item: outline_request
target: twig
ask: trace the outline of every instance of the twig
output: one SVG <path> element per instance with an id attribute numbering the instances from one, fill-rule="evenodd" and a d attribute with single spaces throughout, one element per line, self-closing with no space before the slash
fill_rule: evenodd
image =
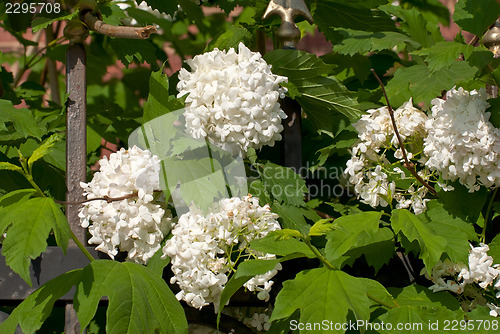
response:
<path id="1" fill-rule="evenodd" d="M 70 202 L 65 201 L 53 200 L 57 203 L 64 205 L 76 205 L 85 203 L 98 200 L 103 200 L 109 203 L 113 202 L 114 201 L 119 201 L 136 197 L 138 196 L 138 192 L 135 192 L 121 197 L 117 197 L 115 198 L 107 196 L 97 198 L 93 198 L 80 201 Z"/>
<path id="2" fill-rule="evenodd" d="M 157 32 L 156 26 L 149 25 L 145 27 L 116 26 L 110 25 L 105 23 L 99 19 L 90 12 L 89 12 L 84 15 L 83 20 L 86 25 L 92 30 L 96 31 L 104 35 L 120 38 L 137 39 L 147 39 L 152 34 Z"/>
<path id="3" fill-rule="evenodd" d="M 394 131 L 401 149 L 404 161 L 403 165 L 414 177 L 434 195 L 438 197 L 437 191 L 418 175 L 414 168 L 414 164 L 409 161 L 404 145 L 399 133 L 395 119 L 393 110 L 391 106 L 383 84 L 379 77 L 376 73 L 372 67 L 371 71 L 381 87 L 382 91 L 387 102 L 387 105 L 391 119 Z"/>

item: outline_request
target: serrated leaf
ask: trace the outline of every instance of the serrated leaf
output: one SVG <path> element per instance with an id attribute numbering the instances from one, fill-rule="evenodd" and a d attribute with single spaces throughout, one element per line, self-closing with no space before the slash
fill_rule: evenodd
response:
<path id="1" fill-rule="evenodd" d="M 311 226 L 307 222 L 305 218 L 307 211 L 312 209 L 302 208 L 278 203 L 280 202 L 274 201 L 272 205 L 272 211 L 278 214 L 282 222 L 282 227 L 288 229 L 293 229 L 298 231 L 305 235 L 307 235 Z"/>
<path id="2" fill-rule="evenodd" d="M 239 264 L 236 273 L 233 275 L 225 286 L 221 294 L 218 312 L 218 322 L 220 319 L 221 311 L 234 293 L 245 284 L 248 280 L 257 275 L 265 274 L 265 273 L 274 269 L 278 263 L 279 263 L 284 259 L 264 260 L 258 260 L 254 259 L 245 261 Z"/>
<path id="3" fill-rule="evenodd" d="M 454 42 L 445 41 L 447 42 L 439 42 L 429 48 L 425 48 L 421 50 L 411 53 L 417 55 L 426 56 L 426 62 L 428 63 L 430 71 L 435 71 L 446 67 L 451 65 L 456 62 L 460 55 L 463 55 L 466 60 L 470 57 L 475 49 L 475 46 Z"/>
<path id="4" fill-rule="evenodd" d="M 447 254 L 452 262 L 459 263 L 467 263 L 469 248 L 469 240 L 477 240 L 477 236 L 472 225 L 465 222 L 461 219 L 450 214 L 443 208 L 443 204 L 436 200 L 432 200 L 427 203 L 427 209 L 425 213 L 417 216 L 406 210 L 398 209 L 393 211 L 391 222 L 393 228 L 396 233 L 401 233 L 411 242 L 417 240 L 421 251 L 419 256 L 423 261 L 429 273 L 441 257 L 443 253 Z"/>
<path id="5" fill-rule="evenodd" d="M 488 191 L 483 188 L 477 191 L 470 193 L 466 187 L 457 182 L 450 183 L 454 187 L 454 191 L 439 191 L 439 202 L 443 204 L 443 209 L 447 211 L 450 215 L 458 217 L 464 221 L 471 223 L 475 223 L 479 218 L 481 211 L 486 203 L 488 195 Z"/>
<path id="6" fill-rule="evenodd" d="M 267 192 L 275 199 L 282 203 L 297 206 L 305 205 L 304 199 L 307 188 L 305 180 L 292 169 L 287 167 L 280 166 L 270 162 L 263 165 L 261 170 L 259 169 L 260 176 Z"/>
<path id="7" fill-rule="evenodd" d="M 373 267 L 376 273 L 395 256 L 395 249 L 394 234 L 391 229 L 383 227 L 377 230 L 374 234 L 364 233 L 360 235 L 357 241 L 357 247 L 351 249 L 340 258 L 347 258 L 340 266 L 348 265 L 352 266 L 357 258 L 364 256 L 368 265 Z"/>
<path id="8" fill-rule="evenodd" d="M 20 138 L 34 137 L 39 139 L 45 134 L 45 128 L 41 128 L 36 120 L 28 109 L 22 108 L 18 109 L 14 107 L 11 101 L 5 100 L 0 100 L 0 141 L 8 141 Z M 13 123 L 13 128 L 7 128 L 8 123 Z"/>
<path id="9" fill-rule="evenodd" d="M 396 302 L 401 306 L 444 307 L 454 310 L 460 309 L 460 304 L 449 291 L 433 292 L 426 287 L 413 284 L 403 288 L 391 288 L 387 290 L 396 298 Z"/>
<path id="10" fill-rule="evenodd" d="M 16 327 L 19 324 L 23 333 L 30 334 L 34 333 L 39 330 L 43 323 L 50 315 L 55 302 L 67 293 L 74 286 L 80 281 L 82 269 L 77 269 L 61 275 L 49 281 L 35 291 L 26 299 L 16 307 L 6 321 L 0 323 L 0 332 L 3 334 L 12 334 L 16 333 Z"/>
<path id="11" fill-rule="evenodd" d="M 8 193 L 1 197 L 0 198 L 0 217 L 5 216 L 9 211 L 15 208 L 15 206 L 21 205 L 25 201 L 26 201 L 37 192 L 33 189 L 20 189 Z M 11 225 L 11 220 L 2 219 L 0 218 L 0 234 L 3 234 L 7 228 Z"/>
<path id="12" fill-rule="evenodd" d="M 17 273 L 31 286 L 31 281 L 29 273 L 30 260 L 35 259 L 46 249 L 48 236 L 51 230 L 53 230 L 58 244 L 65 253 L 70 235 L 69 226 L 64 215 L 51 198 L 44 198 L 36 197 L 23 202 L 7 212 L 6 214 L 0 217 L 0 225 L 11 224 L 3 244 L 2 254 L 6 257 L 6 263 L 11 269 Z"/>
<path id="13" fill-rule="evenodd" d="M 421 11 L 414 7 L 407 9 L 402 6 L 386 5 L 379 8 L 401 19 L 399 22 L 400 29 L 412 39 L 424 47 L 430 47 L 437 42 L 445 40 L 444 39 L 440 31 L 439 27 L 435 22 L 431 22 L 425 17 Z"/>
<path id="14" fill-rule="evenodd" d="M 184 107 L 183 99 L 178 99 L 174 96 L 169 96 L 169 79 L 167 75 L 163 73 L 163 66 L 160 70 L 152 72 L 149 81 L 149 95 L 147 100 L 144 104 L 144 110 L 143 121 L 147 122 L 155 118 L 170 112 L 180 109 Z"/>
<path id="15" fill-rule="evenodd" d="M 35 162 L 43 157 L 47 154 L 48 154 L 50 150 L 58 141 L 62 140 L 63 136 L 59 133 L 55 133 L 41 143 L 41 144 L 38 148 L 34 150 L 32 154 L 28 160 L 28 166 L 30 170 Z"/>
<path id="16" fill-rule="evenodd" d="M 394 48 L 401 49 L 407 44 L 409 44 L 416 48 L 420 47 L 420 44 L 409 37 L 403 34 L 396 32 L 374 32 L 358 31 L 346 29 L 338 29 L 335 31 L 343 37 L 341 42 L 336 44 L 333 48 L 333 51 L 348 55 L 363 54 L 372 51 L 390 50 Z"/>
<path id="17" fill-rule="evenodd" d="M 392 31 L 396 30 L 394 22 L 389 15 L 373 7 L 367 8 L 361 1 L 356 2 L 348 1 L 344 2 L 333 0 L 323 0 L 318 2 L 313 17 L 315 22 L 328 39 L 335 41 L 331 36 L 331 32 L 336 28 L 346 28 L 354 30 L 376 31 Z"/>
<path id="18" fill-rule="evenodd" d="M 156 53 L 157 47 L 149 40 L 131 39 L 115 38 L 111 38 L 111 45 L 113 49 L 116 53 L 121 62 L 126 66 L 130 65 L 135 60 L 140 63 L 146 62 L 149 64 L 156 64 L 157 57 Z"/>
<path id="19" fill-rule="evenodd" d="M 441 95 L 441 91 L 450 89 L 459 82 L 473 79 L 478 69 L 472 67 L 466 62 L 461 62 L 457 61 L 451 65 L 435 72 L 431 72 L 427 66 L 423 65 L 416 65 L 409 67 L 399 68 L 395 73 L 393 79 L 389 81 L 386 88 L 391 104 L 395 106 L 401 105 L 412 97 L 415 105 L 423 101 L 429 106 L 431 100 Z"/>
<path id="20" fill-rule="evenodd" d="M 141 333 L 152 333 L 183 334 L 187 333 L 187 323 L 183 309 L 163 279 L 143 266 L 135 263 L 122 263 L 105 260 L 99 260 L 91 263 L 83 269 L 75 294 L 74 306 L 82 328 L 86 327 L 95 315 L 100 300 L 104 295 L 110 299 L 107 312 L 106 333 L 112 334 Z"/>
<path id="21" fill-rule="evenodd" d="M 374 303 L 367 295 L 376 296 L 380 299 L 390 299 L 390 295 L 380 283 L 369 279 L 353 277 L 341 271 L 319 268 L 301 272 L 293 280 L 285 281 L 276 299 L 275 307 L 270 320 L 273 321 L 290 317 L 296 310 L 300 310 L 299 323 L 320 323 L 325 319 L 334 324 L 346 322 L 348 313 L 352 312 L 356 320 L 368 321 L 371 312 L 370 308 Z M 342 329 L 334 330 L 330 333 L 345 333 Z M 300 333 L 318 333 L 313 330 L 305 330 Z"/>
<path id="22" fill-rule="evenodd" d="M 495 0 L 483 0 L 479 1 L 471 0 L 460 0 L 456 3 L 453 17 L 453 21 L 463 29 L 472 33 L 478 36 L 482 36 L 489 26 L 493 24 L 500 15 L 500 4 Z"/>
<path id="23" fill-rule="evenodd" d="M 252 41 L 252 35 L 246 28 L 238 26 L 230 26 L 227 30 L 223 31 L 213 38 L 206 48 L 206 52 L 214 50 L 216 48 L 220 50 L 228 50 L 231 48 L 238 50 L 239 43 L 241 42 L 246 45 L 250 45 Z"/>
<path id="24" fill-rule="evenodd" d="M 339 217 L 334 222 L 335 230 L 327 234 L 327 243 L 325 247 L 325 254 L 328 261 L 338 268 L 345 259 L 341 257 L 351 249 L 358 247 L 364 246 L 367 244 L 361 244 L 357 241 L 365 234 L 375 234 L 379 228 L 380 220 L 382 214 L 379 212 L 364 212 L 362 213 Z"/>
<path id="25" fill-rule="evenodd" d="M 392 212 L 391 223 L 393 228 L 396 233 L 402 233 L 411 242 L 416 240 L 420 246 L 420 252 L 419 256 L 423 261 L 428 272 L 430 272 L 436 263 L 440 260 L 441 256 L 445 251 L 447 245 L 447 241 L 445 237 L 436 234 L 435 231 L 428 226 L 427 222 L 423 221 L 417 216 L 405 209 L 397 209 Z"/>
<path id="26" fill-rule="evenodd" d="M 332 222 L 333 219 L 323 219 L 319 220 L 311 227 L 309 232 L 309 236 L 320 236 L 324 235 L 328 232 L 335 229 L 336 228 Z"/>
<path id="27" fill-rule="evenodd" d="M 275 50 L 265 55 L 266 61 L 272 65 L 273 73 L 285 76 L 289 78 L 289 82 L 294 84 L 297 88 L 301 95 L 297 97 L 297 101 L 301 104 L 308 116 L 314 119 L 319 129 L 326 125 L 329 131 L 331 126 L 329 120 L 333 119 L 335 115 L 340 113 L 350 119 L 357 119 L 361 114 L 357 102 L 353 94 L 333 76 L 326 77 L 331 74 L 332 66 L 326 64 L 320 59 L 315 56 L 305 52 L 294 50 Z"/>
<path id="28" fill-rule="evenodd" d="M 20 167 L 11 163 L 7 162 L 0 162 L 0 170 L 9 170 L 19 172 L 19 173 L 24 174 L 23 169 Z"/>
<path id="29" fill-rule="evenodd" d="M 253 240 L 250 244 L 250 248 L 265 253 L 274 254 L 280 256 L 285 256 L 299 253 L 308 258 L 316 258 L 316 256 L 308 246 L 303 242 L 294 238 L 295 237 L 300 237 L 300 233 L 295 230 L 289 230 L 285 229 L 285 230 L 274 231 L 269 233 L 265 238 Z"/>
<path id="30" fill-rule="evenodd" d="M 31 25 L 32 29 L 32 33 L 35 33 L 47 27 L 54 22 L 59 21 L 67 21 L 71 20 L 77 16 L 78 15 L 78 11 L 74 11 L 73 13 L 66 14 L 68 13 L 64 11 L 59 12 L 61 13 L 56 13 L 53 15 L 44 14 L 48 16 L 38 16 L 34 18 Z"/>

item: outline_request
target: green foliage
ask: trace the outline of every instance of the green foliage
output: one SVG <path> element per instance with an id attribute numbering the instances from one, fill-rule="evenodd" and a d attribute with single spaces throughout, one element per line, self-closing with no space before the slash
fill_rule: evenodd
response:
<path id="1" fill-rule="evenodd" d="M 484 0 L 479 2 L 472 0 L 459 0 L 456 5 L 453 17 L 454 20 L 461 28 L 474 34 L 480 36 L 486 31 L 489 26 L 493 24 L 500 14 L 500 4 L 494 0 Z"/>
<path id="2" fill-rule="evenodd" d="M 11 101 L 4 100 L 0 100 L 0 144 L 5 144 L 14 141 L 28 138 L 29 137 L 33 137 L 39 139 L 42 137 L 46 129 L 40 126 L 37 121 L 29 110 L 24 108 L 16 109 L 13 105 Z"/>
<path id="3" fill-rule="evenodd" d="M 232 26 L 225 31 L 223 31 L 212 40 L 207 47 L 206 51 L 211 51 L 216 48 L 220 50 L 229 50 L 231 47 L 238 51 L 238 46 L 240 42 L 244 43 L 246 46 L 251 45 L 252 35 L 246 28 L 238 26 Z"/>
<path id="4" fill-rule="evenodd" d="M 35 259 L 47 248 L 47 239 L 50 232 L 53 231 L 58 245 L 65 251 L 67 247 L 70 234 L 69 226 L 64 215 L 57 204 L 50 198 L 43 198 L 37 197 L 9 205 L 8 209 L 4 207 L 5 214 L 0 217 L 0 226 L 10 226 L 7 231 L 7 235 L 3 243 L 2 254 L 6 258 L 6 262 L 9 267 L 17 273 L 31 286 L 31 281 L 29 273 L 30 259 Z M 17 194 L 7 196 L 13 196 Z"/>
<path id="5" fill-rule="evenodd" d="M 390 295 L 380 283 L 366 278 L 357 278 L 337 270 L 329 270 L 325 268 L 319 268 L 297 274 L 296 278 L 283 283 L 283 288 L 277 296 L 276 305 L 271 318 L 272 321 L 290 317 L 296 310 L 300 310 L 300 323 L 320 323 L 325 319 L 334 323 L 345 323 L 349 312 L 352 312 L 356 320 L 368 320 L 370 316 L 369 308 L 375 304 L 370 297 L 377 296 L 377 299 L 388 300 L 390 305 Z M 341 329 L 332 333 L 344 333 Z M 315 331 L 302 331 L 309 334 Z"/>
<path id="6" fill-rule="evenodd" d="M 298 255 L 303 256 L 310 258 L 315 258 L 316 256 L 307 245 L 303 242 L 291 237 L 290 238 L 282 239 L 285 230 L 275 231 L 270 233 L 265 237 L 261 239 L 257 239 L 251 242 L 250 246 L 252 249 L 266 253 L 273 254 L 280 256 Z M 297 231 L 296 230 L 292 230 L 291 234 Z"/>
<path id="7" fill-rule="evenodd" d="M 143 122 L 147 122 L 155 118 L 170 112 L 180 109 L 184 107 L 183 101 L 175 97 L 169 95 L 169 79 L 163 72 L 163 67 L 156 72 L 152 72 L 149 81 L 149 95 L 147 100 L 144 105 L 144 111 Z"/>
<path id="8" fill-rule="evenodd" d="M 5 322 L 0 323 L 0 332 L 6 334 L 13 334 L 16 330 L 17 325 L 19 324 L 23 333 L 30 334 L 34 333 L 39 330 L 43 323 L 48 317 L 56 301 L 67 293 L 74 286 L 80 281 L 82 273 L 82 269 L 78 269 L 66 273 L 48 282 L 34 292 L 15 309 Z"/>
<path id="9" fill-rule="evenodd" d="M 75 293 L 75 308 L 82 328 L 87 327 L 97 310 L 99 300 L 104 296 L 109 297 L 109 304 L 107 312 L 107 318 L 106 333 L 187 333 L 187 323 L 182 308 L 166 284 L 161 278 L 142 266 L 134 263 L 122 263 L 104 260 L 93 262 L 83 269 L 81 273 L 81 278 Z"/>
<path id="10" fill-rule="evenodd" d="M 417 216 L 404 209 L 397 209 L 392 212 L 391 223 L 395 232 L 399 234 L 400 240 L 402 235 L 410 241 L 417 241 L 420 248 L 419 258 L 423 261 L 428 272 L 430 272 L 432 268 L 441 258 L 445 252 L 452 262 L 459 263 L 467 263 L 469 240 L 477 240 L 477 236 L 472 226 L 461 219 L 453 216 L 444 209 L 442 204 L 435 199 L 427 204 L 428 208 L 425 213 Z M 403 244 L 405 248 L 412 249 L 409 244 Z M 450 235 L 450 229 L 455 231 Z"/>

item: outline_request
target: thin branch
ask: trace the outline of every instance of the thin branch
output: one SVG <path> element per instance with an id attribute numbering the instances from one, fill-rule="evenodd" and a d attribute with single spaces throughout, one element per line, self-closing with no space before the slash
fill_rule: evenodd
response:
<path id="1" fill-rule="evenodd" d="M 387 105 L 391 119 L 394 131 L 401 149 L 404 161 L 405 161 L 403 165 L 416 179 L 434 195 L 438 197 L 436 190 L 431 186 L 416 172 L 414 168 L 414 164 L 409 161 L 404 144 L 399 133 L 395 119 L 393 110 L 391 106 L 384 86 L 378 75 L 376 73 L 374 69 L 371 69 L 371 71 L 381 87 L 382 91 L 387 102 Z"/>
<path id="2" fill-rule="evenodd" d="M 65 201 L 53 200 L 57 203 L 64 205 L 76 205 L 98 200 L 103 200 L 109 203 L 113 202 L 114 201 L 119 201 L 136 197 L 137 197 L 139 193 L 135 192 L 121 197 L 117 197 L 115 198 L 107 196 L 97 198 L 93 198 L 80 201 L 70 202 Z"/>
<path id="3" fill-rule="evenodd" d="M 96 31 L 104 35 L 121 38 L 136 39 L 147 39 L 152 34 L 157 32 L 156 26 L 149 25 L 145 27 L 116 26 L 110 25 L 105 23 L 99 19 L 90 12 L 89 12 L 84 15 L 83 20 L 86 25 L 92 30 Z"/>

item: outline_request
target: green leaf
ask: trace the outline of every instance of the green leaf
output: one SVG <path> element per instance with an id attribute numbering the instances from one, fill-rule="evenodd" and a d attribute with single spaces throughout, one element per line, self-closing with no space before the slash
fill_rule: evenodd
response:
<path id="1" fill-rule="evenodd" d="M 246 45 L 250 45 L 252 41 L 252 34 L 246 29 L 242 27 L 238 26 L 230 26 L 227 30 L 223 31 L 216 36 L 214 38 L 208 45 L 205 51 L 207 52 L 215 49 L 216 48 L 220 50 L 228 50 L 231 48 L 238 50 L 239 43 L 242 42 Z"/>
<path id="2" fill-rule="evenodd" d="M 66 294 L 74 286 L 81 280 L 82 269 L 77 269 L 61 275 L 49 281 L 34 292 L 20 304 L 13 311 L 6 321 L 0 323 L 0 332 L 3 334 L 12 334 L 16 333 L 16 327 L 19 324 L 23 333 L 30 334 L 34 333 L 39 330 L 43 323 L 50 315 L 55 302 Z"/>
<path id="3" fill-rule="evenodd" d="M 450 215 L 459 217 L 462 220 L 472 224 L 476 222 L 479 218 L 481 211 L 486 203 L 488 196 L 488 191 L 483 188 L 477 191 L 470 193 L 466 187 L 457 182 L 450 184 L 454 187 L 454 191 L 439 191 L 439 202 L 443 204 L 443 209 L 447 211 Z"/>
<path id="4" fill-rule="evenodd" d="M 339 260 L 346 258 L 344 262 L 340 266 L 348 265 L 352 266 L 357 258 L 364 256 L 368 265 L 372 266 L 375 270 L 375 274 L 381 269 L 383 265 L 388 264 L 395 254 L 395 249 L 394 234 L 390 228 L 379 228 L 375 233 L 364 233 L 359 236 L 357 240 L 357 247 L 351 249 L 342 256 Z"/>
<path id="5" fill-rule="evenodd" d="M 65 217 L 54 201 L 49 198 L 44 198 L 36 197 L 23 202 L 12 209 L 7 211 L 6 214 L 0 217 L 0 226 L 5 226 L 4 224 L 11 224 L 3 244 L 2 254 L 6 257 L 6 263 L 11 269 L 17 273 L 31 286 L 31 282 L 29 271 L 30 259 L 35 259 L 47 248 L 47 239 L 51 230 L 53 230 L 58 244 L 65 252 L 67 247 L 70 234 L 69 227 Z"/>
<path id="6" fill-rule="evenodd" d="M 381 217 L 383 215 L 379 212 L 365 212 L 338 218 L 334 221 L 335 230 L 327 234 L 327 243 L 325 247 L 325 252 L 327 260 L 333 265 L 337 267 L 346 259 L 341 257 L 351 249 L 356 247 L 365 246 L 365 244 L 360 244 L 358 240 L 362 238 L 365 234 L 374 234 L 378 231 Z"/>
<path id="7" fill-rule="evenodd" d="M 144 105 L 144 110 L 143 121 L 147 122 L 155 118 L 170 112 L 180 109 L 184 107 L 183 99 L 178 99 L 174 96 L 169 96 L 169 80 L 167 75 L 163 73 L 163 66 L 160 70 L 152 72 L 149 81 L 149 95 L 147 100 Z"/>
<path id="8" fill-rule="evenodd" d="M 490 250 L 486 253 L 494 258 L 494 264 L 500 264 L 500 234 L 496 236 L 495 237 L 489 244 L 489 246 Z M 0 231 L 1 233 L 1 229 Z"/>
<path id="9" fill-rule="evenodd" d="M 285 204 L 281 204 L 275 200 L 272 205 L 272 211 L 278 214 L 282 222 L 282 227 L 288 229 L 293 229 L 298 231 L 305 235 L 307 235 L 311 226 L 307 222 L 305 217 L 309 211 L 315 212 L 312 209 L 296 207 Z M 318 219 L 312 219 L 314 221 Z"/>
<path id="10" fill-rule="evenodd" d="M 162 277 L 164 269 L 170 262 L 170 257 L 162 258 L 163 254 L 163 246 L 165 245 L 165 241 L 163 241 L 160 248 L 147 263 L 147 268 L 153 272 L 161 277 Z"/>
<path id="11" fill-rule="evenodd" d="M 334 119 L 334 115 L 341 114 L 350 119 L 360 118 L 361 112 L 355 99 L 353 93 L 348 90 L 333 76 L 328 76 L 332 70 L 332 65 L 327 65 L 320 59 L 315 56 L 305 52 L 294 50 L 275 50 L 265 55 L 265 60 L 272 65 L 272 72 L 289 78 L 289 82 L 294 84 L 302 95 L 296 98 L 307 113 L 309 117 L 313 118 L 319 129 L 328 125 L 326 129 L 330 130 L 331 126 L 329 121 Z"/>
<path id="12" fill-rule="evenodd" d="M 9 170 L 18 172 L 22 174 L 24 174 L 24 172 L 22 168 L 18 166 L 8 162 L 0 162 L 0 170 Z"/>
<path id="13" fill-rule="evenodd" d="M 353 2 L 351 1 L 323 0 L 318 2 L 313 17 L 315 22 L 328 39 L 334 42 L 331 33 L 336 28 L 345 28 L 355 30 L 376 31 L 395 31 L 395 25 L 390 16 L 383 12 L 372 7 L 368 8 L 364 6 L 362 1 Z"/>
<path id="14" fill-rule="evenodd" d="M 449 66 L 456 62 L 460 55 L 463 55 L 465 59 L 469 59 L 475 49 L 475 46 L 454 42 L 445 41 L 439 42 L 432 46 L 433 47 L 423 49 L 412 53 L 416 55 L 426 56 L 426 61 L 429 66 L 429 68 L 432 72 Z"/>
<path id="15" fill-rule="evenodd" d="M 354 55 L 358 53 L 363 54 L 372 51 L 390 50 L 395 47 L 399 50 L 404 48 L 406 44 L 409 44 L 416 48 L 420 47 L 420 44 L 416 42 L 406 35 L 396 32 L 388 31 L 390 32 L 372 32 L 360 31 L 345 29 L 337 29 L 336 32 L 342 36 L 342 41 L 333 47 L 333 51 L 343 54 Z"/>
<path id="16" fill-rule="evenodd" d="M 47 27 L 54 22 L 59 21 L 67 21 L 71 20 L 76 17 L 77 17 L 78 13 L 78 11 L 74 11 L 73 13 L 68 13 L 64 11 L 59 12 L 61 13 L 55 13 L 54 15 L 42 14 L 45 16 L 38 16 L 33 19 L 31 27 L 32 27 L 32 33 L 35 33 Z"/>
<path id="17" fill-rule="evenodd" d="M 283 230 L 270 232 L 265 238 L 253 240 L 250 244 L 250 248 L 259 251 L 266 253 L 273 254 L 280 256 L 285 256 L 299 253 L 303 256 L 310 258 L 316 258 L 316 256 L 307 245 L 303 242 L 292 237 L 290 238 L 283 239 Z M 300 237 L 300 234 L 295 230 L 287 230 L 292 232 L 291 236 Z"/>
<path id="18" fill-rule="evenodd" d="M 353 277 L 341 271 L 319 268 L 300 272 L 295 279 L 283 282 L 283 288 L 277 296 L 274 310 L 271 317 L 271 321 L 290 317 L 296 310 L 300 310 L 300 323 L 320 323 L 326 319 L 334 324 L 339 323 L 345 323 L 351 311 L 356 320 L 363 320 L 368 321 L 371 312 L 370 308 L 374 303 L 367 295 L 374 296 L 382 300 L 390 300 L 390 295 L 380 283 L 369 279 Z M 305 330 L 300 333 L 317 333 L 317 331 Z M 344 330 L 334 330 L 330 333 L 344 333 Z"/>
<path id="19" fill-rule="evenodd" d="M 323 219 L 319 220 L 311 227 L 309 232 L 309 236 L 320 236 L 324 235 L 328 232 L 335 229 L 335 227 L 333 223 L 332 222 L 333 219 L 329 218 L 331 219 Z"/>
<path id="20" fill-rule="evenodd" d="M 0 217 L 5 216 L 9 211 L 14 209 L 16 206 L 20 205 L 27 200 L 37 192 L 33 189 L 20 189 L 18 190 L 12 191 L 6 194 L 0 198 Z M 7 228 L 11 225 L 12 221 L 4 219 L 0 219 L 0 234 L 3 234 Z"/>
<path id="21" fill-rule="evenodd" d="M 233 275 L 225 286 L 221 294 L 218 313 L 218 323 L 220 319 L 221 312 L 224 307 L 234 293 L 238 290 L 250 279 L 257 275 L 265 274 L 265 273 L 274 269 L 279 262 L 284 259 L 264 260 L 258 260 L 254 259 L 245 261 L 239 264 L 236 273 Z"/>
<path id="22" fill-rule="evenodd" d="M 0 100 L 0 142 L 13 140 L 21 138 L 35 137 L 35 138 L 39 139 L 45 134 L 45 128 L 41 128 L 36 120 L 28 109 L 22 108 L 18 109 L 14 107 L 11 101 L 5 100 Z M 8 125 L 12 122 L 12 127 Z"/>
<path id="23" fill-rule="evenodd" d="M 392 227 L 396 233 L 401 233 L 411 242 L 417 240 L 421 250 L 419 256 L 423 261 L 429 273 L 441 257 L 443 253 L 447 254 L 452 262 L 459 263 L 467 263 L 469 251 L 469 240 L 477 240 L 477 236 L 472 225 L 465 222 L 461 219 L 453 216 L 443 208 L 443 204 L 436 200 L 432 200 L 427 203 L 427 209 L 425 213 L 417 216 L 406 210 L 398 209 L 393 211 L 391 219 Z"/>
<path id="24" fill-rule="evenodd" d="M 404 67 L 400 68 L 396 71 L 393 79 L 389 81 L 386 88 L 391 104 L 395 106 L 399 106 L 406 102 L 412 97 L 415 105 L 421 102 L 425 102 L 429 106 L 431 100 L 441 95 L 441 90 L 449 90 L 459 82 L 472 79 L 478 70 L 472 67 L 466 62 L 456 61 L 451 65 L 440 70 L 433 72 L 425 65 L 416 65 L 409 67 Z"/>
<path id="25" fill-rule="evenodd" d="M 436 22 L 429 21 L 428 17 L 416 8 L 406 9 L 402 6 L 385 5 L 387 6 L 381 6 L 380 8 L 388 13 L 396 16 L 402 20 L 399 21 L 400 29 L 410 37 L 410 38 L 424 47 L 430 47 L 437 42 L 445 40 L 444 39 Z"/>
<path id="26" fill-rule="evenodd" d="M 483 0 L 479 1 L 471 0 L 459 0 L 455 6 L 455 11 L 453 15 L 453 21 L 463 29 L 472 33 L 478 36 L 482 36 L 489 26 L 493 24 L 500 15 L 500 4 L 495 0 Z"/>
<path id="27" fill-rule="evenodd" d="M 428 224 L 417 216 L 405 209 L 397 209 L 392 212 L 391 222 L 393 228 L 396 233 L 402 233 L 410 242 L 417 240 L 421 250 L 419 256 L 423 261 L 429 273 L 436 263 L 440 260 L 441 256 L 445 251 L 447 244 L 446 237 L 438 235 L 430 228 Z"/>
<path id="28" fill-rule="evenodd" d="M 112 38 L 111 41 L 111 46 L 116 53 L 121 62 L 126 66 L 130 65 L 135 60 L 140 63 L 147 62 L 148 64 L 155 65 L 157 60 L 156 52 L 157 48 L 151 41 L 147 40 L 134 39 Z"/>
<path id="29" fill-rule="evenodd" d="M 99 301 L 103 296 L 107 296 L 109 300 L 107 314 L 106 333 L 111 334 L 142 333 L 154 333 L 183 334 L 187 333 L 187 323 L 183 309 L 163 279 L 145 267 L 135 263 L 122 263 L 105 260 L 100 260 L 92 262 L 82 270 L 81 279 L 76 288 L 74 305 L 82 328 L 86 327 L 95 315 Z"/>
<path id="30" fill-rule="evenodd" d="M 413 284 L 403 288 L 393 288 L 389 289 L 390 293 L 396 298 L 396 302 L 401 306 L 435 307 L 445 307 L 452 310 L 456 310 L 460 309 L 460 303 L 455 299 L 451 293 L 446 291 L 434 292 L 425 287 Z"/>
<path id="31" fill-rule="evenodd" d="M 51 148 L 59 141 L 63 139 L 62 135 L 58 133 L 55 133 L 42 142 L 42 143 L 38 148 L 34 150 L 32 154 L 28 160 L 28 166 L 30 170 L 35 162 L 43 157 L 47 154 L 48 154 Z"/>
<path id="32" fill-rule="evenodd" d="M 305 180 L 292 169 L 287 167 L 283 167 L 270 162 L 267 162 L 260 168 L 258 170 L 266 190 L 272 197 L 282 203 L 297 206 L 305 205 L 304 199 L 307 188 Z"/>

